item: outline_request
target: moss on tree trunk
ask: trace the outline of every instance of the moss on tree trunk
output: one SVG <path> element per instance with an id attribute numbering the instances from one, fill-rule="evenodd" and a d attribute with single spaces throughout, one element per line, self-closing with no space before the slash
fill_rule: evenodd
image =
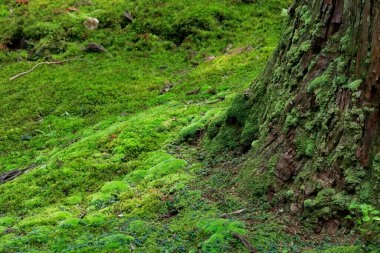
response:
<path id="1" fill-rule="evenodd" d="M 224 124 L 220 126 L 218 134 L 211 137 L 214 147 L 222 140 L 229 139 L 234 140 L 236 145 L 247 151 L 249 157 L 237 183 L 242 191 L 256 199 L 263 196 L 274 205 L 286 205 L 292 213 L 296 213 L 320 225 L 327 223 L 345 214 L 348 204 L 354 199 L 364 202 L 379 204 L 378 196 L 380 173 L 380 140 L 378 131 L 380 96 L 380 0 L 316 0 L 312 1 L 296 0 L 288 10 L 288 16 L 281 41 L 273 57 L 262 74 L 245 93 L 239 96 L 228 111 Z M 235 137 L 227 136 L 232 133 L 237 133 Z"/>

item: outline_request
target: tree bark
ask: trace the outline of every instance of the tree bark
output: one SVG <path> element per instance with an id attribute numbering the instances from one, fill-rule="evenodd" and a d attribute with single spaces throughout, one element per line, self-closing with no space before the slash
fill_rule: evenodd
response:
<path id="1" fill-rule="evenodd" d="M 242 172 L 238 184 L 241 190 L 245 192 L 250 191 L 253 198 L 265 192 L 272 204 L 286 204 L 291 211 L 321 224 L 330 221 L 345 214 L 348 204 L 354 199 L 363 202 L 379 203 L 378 195 L 380 174 L 380 149 L 379 126 L 380 88 L 380 0 L 296 0 L 288 10 L 288 16 L 280 44 L 273 57 L 260 77 L 255 81 L 247 92 L 237 98 L 227 113 L 227 118 L 216 139 L 229 131 L 222 130 L 230 128 L 239 129 L 237 141 L 248 153 L 250 158 Z"/>

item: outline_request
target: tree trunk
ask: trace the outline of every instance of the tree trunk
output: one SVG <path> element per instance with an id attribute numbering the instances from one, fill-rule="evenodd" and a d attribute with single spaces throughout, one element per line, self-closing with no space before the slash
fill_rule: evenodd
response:
<path id="1" fill-rule="evenodd" d="M 237 97 L 227 113 L 227 119 L 214 140 L 222 139 L 232 127 L 239 136 L 235 139 L 245 150 L 249 150 L 249 159 L 237 183 L 242 191 L 249 193 L 254 199 L 265 193 L 272 204 L 286 204 L 292 212 L 301 214 L 306 218 L 320 224 L 344 215 L 350 202 L 354 199 L 364 202 L 378 203 L 380 168 L 379 108 L 380 104 L 380 0 L 296 0 L 288 10 L 288 16 L 280 44 L 273 57 L 262 74 L 245 94 Z"/>

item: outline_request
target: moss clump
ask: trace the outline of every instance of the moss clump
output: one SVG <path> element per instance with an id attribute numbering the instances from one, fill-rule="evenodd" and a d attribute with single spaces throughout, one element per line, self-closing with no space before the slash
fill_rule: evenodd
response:
<path id="1" fill-rule="evenodd" d="M 147 222 L 146 222 L 142 220 L 135 220 L 130 223 L 128 228 L 131 233 L 138 236 L 143 236 L 149 233 L 149 228 Z"/>
<path id="2" fill-rule="evenodd" d="M 220 129 L 217 135 L 207 143 L 206 142 L 206 146 L 210 155 L 215 156 L 230 150 L 236 149 L 239 147 L 240 141 L 241 131 L 240 127 L 233 126 L 224 124 Z"/>
<path id="3" fill-rule="evenodd" d="M 317 89 L 326 85 L 330 82 L 329 76 L 325 75 L 322 75 L 322 76 L 315 78 L 308 86 L 307 91 L 311 93 L 312 92 L 313 92 Z"/>
<path id="4" fill-rule="evenodd" d="M 248 149 L 253 141 L 258 139 L 259 137 L 259 122 L 258 115 L 254 114 L 250 114 L 247 118 L 247 119 L 244 125 L 243 130 L 241 133 L 240 141 L 240 145 L 243 147 Z"/>
<path id="5" fill-rule="evenodd" d="M 223 219 L 215 219 L 211 220 L 200 221 L 198 224 L 198 228 L 206 234 L 211 235 L 202 245 L 202 250 L 205 252 L 215 252 L 228 251 L 229 247 L 229 242 L 232 238 L 232 234 L 235 233 L 242 234 L 246 234 L 245 225 L 239 221 L 235 221 Z"/>
<path id="6" fill-rule="evenodd" d="M 110 181 L 112 182 L 107 182 L 101 189 L 100 191 L 103 193 L 110 194 L 117 194 L 128 190 L 129 188 L 128 184 L 123 181 Z"/>
<path id="7" fill-rule="evenodd" d="M 122 234 L 113 234 L 100 239 L 99 241 L 99 245 L 105 246 L 103 248 L 104 251 L 110 250 L 121 249 L 121 248 L 125 249 L 126 246 L 134 241 L 134 238 L 131 236 L 126 235 Z"/>
<path id="8" fill-rule="evenodd" d="M 54 238 L 54 231 L 53 227 L 49 226 L 42 226 L 34 229 L 29 233 L 27 234 L 25 238 L 23 238 L 24 243 L 35 244 L 40 244 L 48 242 L 53 236 Z"/>
<path id="9" fill-rule="evenodd" d="M 233 124 L 244 125 L 249 109 L 250 109 L 249 104 L 247 98 L 242 94 L 238 94 L 235 98 L 226 113 L 226 120 L 229 124 Z"/>
<path id="10" fill-rule="evenodd" d="M 60 211 L 46 210 L 45 212 L 35 216 L 31 216 L 24 219 L 17 224 L 18 227 L 25 228 L 38 226 L 47 225 L 55 225 L 57 224 L 61 221 L 72 217 L 72 213 L 65 211 Z"/>
<path id="11" fill-rule="evenodd" d="M 267 194 L 269 191 L 270 187 L 276 180 L 274 173 L 274 169 L 277 163 L 278 157 L 277 155 L 270 158 L 270 160 L 265 162 L 266 166 L 262 166 L 263 161 L 259 159 L 248 160 L 244 167 L 241 171 L 237 179 L 239 182 L 239 188 L 238 188 L 242 195 L 248 196 L 250 200 L 254 201 L 260 200 L 264 207 L 267 203 Z"/>
<path id="12" fill-rule="evenodd" d="M 81 219 L 77 218 L 71 218 L 66 220 L 65 220 L 59 223 L 59 226 L 63 228 L 75 228 L 79 227 L 80 223 L 81 223 Z"/>
<path id="13" fill-rule="evenodd" d="M 101 208 L 116 201 L 115 197 L 112 195 L 108 193 L 99 192 L 94 194 L 91 197 L 90 205 L 95 206 L 98 208 Z"/>
<path id="14" fill-rule="evenodd" d="M 202 131 L 204 128 L 205 126 L 206 125 L 198 122 L 196 122 L 184 128 L 180 131 L 179 136 L 181 141 L 186 141 L 192 138 L 196 137 L 196 135 Z"/>
<path id="15" fill-rule="evenodd" d="M 211 139 L 213 139 L 218 133 L 220 129 L 223 125 L 226 120 L 226 116 L 227 115 L 223 114 L 218 117 L 210 122 L 207 126 L 207 137 Z"/>
<path id="16" fill-rule="evenodd" d="M 135 170 L 137 171 L 132 171 L 132 172 L 127 174 L 124 178 L 124 181 L 130 184 L 134 185 L 141 182 L 146 176 L 148 172 L 147 170 Z"/>
<path id="17" fill-rule="evenodd" d="M 333 246 L 332 248 L 320 251 L 310 250 L 312 251 L 305 251 L 308 253 L 315 253 L 319 252 L 324 253 L 362 253 L 367 252 L 359 245 L 355 245 L 357 246 Z"/>
<path id="18" fill-rule="evenodd" d="M 222 234 L 216 233 L 212 235 L 202 244 L 202 251 L 205 252 L 216 253 L 220 252 L 224 252 L 228 251 L 229 245 L 229 244 L 224 235 Z"/>
<path id="19" fill-rule="evenodd" d="M 344 87 L 352 91 L 357 91 L 362 83 L 363 81 L 361 79 L 357 79 L 359 80 L 356 80 L 352 82 L 346 86 Z"/>
<path id="20" fill-rule="evenodd" d="M 65 202 L 69 205 L 76 205 L 81 203 L 83 199 L 82 196 L 78 195 L 72 195 L 74 196 L 67 197 L 65 200 Z"/>
<path id="21" fill-rule="evenodd" d="M 146 177 L 147 180 L 153 180 L 161 178 L 164 176 L 177 172 L 180 170 L 184 169 L 187 165 L 188 164 L 185 160 L 173 158 L 166 161 L 160 163 L 153 167 L 149 169 L 147 174 Z"/>
<path id="22" fill-rule="evenodd" d="M 284 131 L 286 132 L 292 127 L 294 127 L 298 125 L 299 121 L 299 116 L 300 118 L 299 111 L 295 108 L 294 107 L 288 115 L 287 116 L 284 125 Z"/>
<path id="23" fill-rule="evenodd" d="M 14 223 L 15 225 L 16 219 L 15 217 L 8 216 L 4 216 L 6 217 L 0 217 L 0 226 L 10 227 L 13 226 Z"/>
<path id="24" fill-rule="evenodd" d="M 315 141 L 311 138 L 309 138 L 306 134 L 302 133 L 300 134 L 298 134 L 295 139 L 295 143 L 297 148 L 297 152 L 299 156 L 305 156 L 312 157 L 314 153 L 315 149 Z"/>
<path id="25" fill-rule="evenodd" d="M 98 227 L 104 225 L 106 223 L 107 219 L 107 218 L 104 214 L 96 213 L 94 214 L 88 215 L 83 219 L 84 223 L 88 226 L 94 227 Z"/>

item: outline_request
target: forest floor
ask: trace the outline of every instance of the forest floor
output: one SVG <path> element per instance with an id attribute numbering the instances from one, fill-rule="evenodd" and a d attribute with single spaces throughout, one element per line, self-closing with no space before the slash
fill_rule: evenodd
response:
<path id="1" fill-rule="evenodd" d="M 281 34 L 281 26 L 289 1 L 284 0 L 262 1 L 250 4 L 232 0 L 188 1 L 183 0 L 153 1 L 149 0 L 115 1 L 54 1 L 32 0 L 27 4 L 15 4 L 13 0 L 0 2 L 0 124 L 0 173 L 4 182 L 0 186 L 0 252 L 249 252 L 251 246 L 258 252 L 365 252 L 354 231 L 336 231 L 315 235 L 305 224 L 280 209 L 274 209 L 259 200 L 253 204 L 233 189 L 233 183 L 245 156 L 225 153 L 211 160 L 203 144 L 207 139 L 203 133 L 211 130 L 213 123 L 223 116 L 235 95 L 245 91 L 259 75 L 276 46 Z M 82 23 L 90 17 L 97 18 L 100 24 L 96 30 L 87 30 Z M 83 50 L 91 42 L 100 44 L 108 51 L 92 53 Z M 52 62 L 67 61 L 60 64 L 42 64 L 29 73 L 10 80 L 13 76 L 31 69 L 40 62 Z M 16 175 L 14 179 L 6 182 L 5 175 Z M 134 20 L 124 14 L 128 11 Z"/>

